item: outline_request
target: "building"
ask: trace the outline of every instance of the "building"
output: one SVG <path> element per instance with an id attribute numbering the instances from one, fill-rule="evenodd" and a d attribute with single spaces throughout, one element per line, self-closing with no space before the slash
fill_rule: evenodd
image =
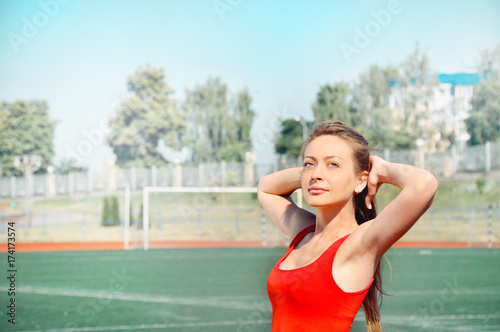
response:
<path id="1" fill-rule="evenodd" d="M 469 115 L 474 88 L 480 81 L 480 75 L 475 72 L 447 73 L 442 73 L 428 80 L 424 84 L 411 81 L 406 84 L 394 81 L 390 85 L 392 90 L 388 106 L 392 109 L 393 116 L 405 120 L 401 122 L 416 128 L 420 131 L 420 137 L 416 145 L 429 151 L 446 149 L 450 145 L 442 141 L 441 133 L 449 134 L 453 133 L 456 146 L 463 147 L 470 138 L 464 121 Z M 402 128 L 393 128 L 397 131 Z M 413 106 L 408 107 L 408 103 Z"/>

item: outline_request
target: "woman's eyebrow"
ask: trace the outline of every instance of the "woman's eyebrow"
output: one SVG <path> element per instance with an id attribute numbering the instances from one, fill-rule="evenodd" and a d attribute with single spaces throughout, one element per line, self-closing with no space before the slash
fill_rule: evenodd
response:
<path id="1" fill-rule="evenodd" d="M 342 158 L 338 156 L 334 155 L 332 155 L 324 157 L 324 160 L 333 159 L 337 158 L 338 159 L 342 160 Z"/>
<path id="2" fill-rule="evenodd" d="M 324 160 L 333 159 L 338 158 L 336 159 L 344 160 L 340 157 L 335 155 L 328 155 L 330 156 L 326 156 L 323 158 Z M 304 159 L 310 159 L 314 161 L 317 161 L 317 158 L 313 156 L 307 155 L 309 156 L 304 156 Z"/>

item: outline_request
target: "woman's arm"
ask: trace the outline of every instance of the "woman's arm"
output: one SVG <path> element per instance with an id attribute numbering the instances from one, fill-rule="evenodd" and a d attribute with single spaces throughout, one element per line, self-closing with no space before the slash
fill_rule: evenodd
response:
<path id="1" fill-rule="evenodd" d="M 258 197 L 261 204 L 274 223 L 286 234 L 292 238 L 299 232 L 306 227 L 315 223 L 315 215 L 298 207 L 293 201 L 290 196 L 295 190 L 301 188 L 301 183 L 300 179 L 303 168 L 301 167 L 287 169 L 270 174 L 262 178 L 258 185 Z"/>
<path id="2" fill-rule="evenodd" d="M 402 190 L 396 198 L 381 211 L 366 230 L 363 237 L 363 243 L 364 247 L 373 252 L 379 258 L 398 240 L 409 230 L 430 206 L 433 200 L 438 184 L 437 180 L 430 172 L 413 166 L 393 163 L 388 162 L 378 157 L 373 156 L 371 159 L 372 167 L 368 179 L 368 193 L 365 204 L 370 208 L 370 203 L 381 184 L 385 183 L 397 186 Z"/>

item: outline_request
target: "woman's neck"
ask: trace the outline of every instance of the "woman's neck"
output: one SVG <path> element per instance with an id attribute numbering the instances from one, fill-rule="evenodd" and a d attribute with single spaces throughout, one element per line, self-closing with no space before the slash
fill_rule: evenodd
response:
<path id="1" fill-rule="evenodd" d="M 316 213 L 316 227 L 315 234 L 324 233 L 336 238 L 351 233 L 358 225 L 355 218 L 355 212 L 351 201 L 339 208 L 331 207 L 318 207 Z"/>

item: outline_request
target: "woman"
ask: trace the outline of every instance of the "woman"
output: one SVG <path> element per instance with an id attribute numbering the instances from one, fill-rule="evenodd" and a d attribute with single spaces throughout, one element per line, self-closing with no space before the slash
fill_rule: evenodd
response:
<path id="1" fill-rule="evenodd" d="M 268 278 L 268 291 L 273 311 L 272 331 L 349 331 L 356 314 L 362 303 L 369 331 L 381 331 L 378 298 L 382 296 L 379 263 L 384 253 L 410 229 L 431 204 L 437 187 L 437 181 L 431 173 L 413 166 L 391 163 L 375 156 L 370 157 L 368 143 L 360 134 L 338 122 L 326 121 L 316 125 L 302 149 L 303 167 L 286 169 L 263 177 L 259 183 L 258 190 L 259 201 L 275 224 L 292 239 L 287 253 L 277 262 Z M 382 183 L 394 185 L 402 189 L 399 195 L 377 215 L 373 197 Z M 316 208 L 316 215 L 296 206 L 289 195 L 301 187 L 304 199 L 311 206 Z"/>

